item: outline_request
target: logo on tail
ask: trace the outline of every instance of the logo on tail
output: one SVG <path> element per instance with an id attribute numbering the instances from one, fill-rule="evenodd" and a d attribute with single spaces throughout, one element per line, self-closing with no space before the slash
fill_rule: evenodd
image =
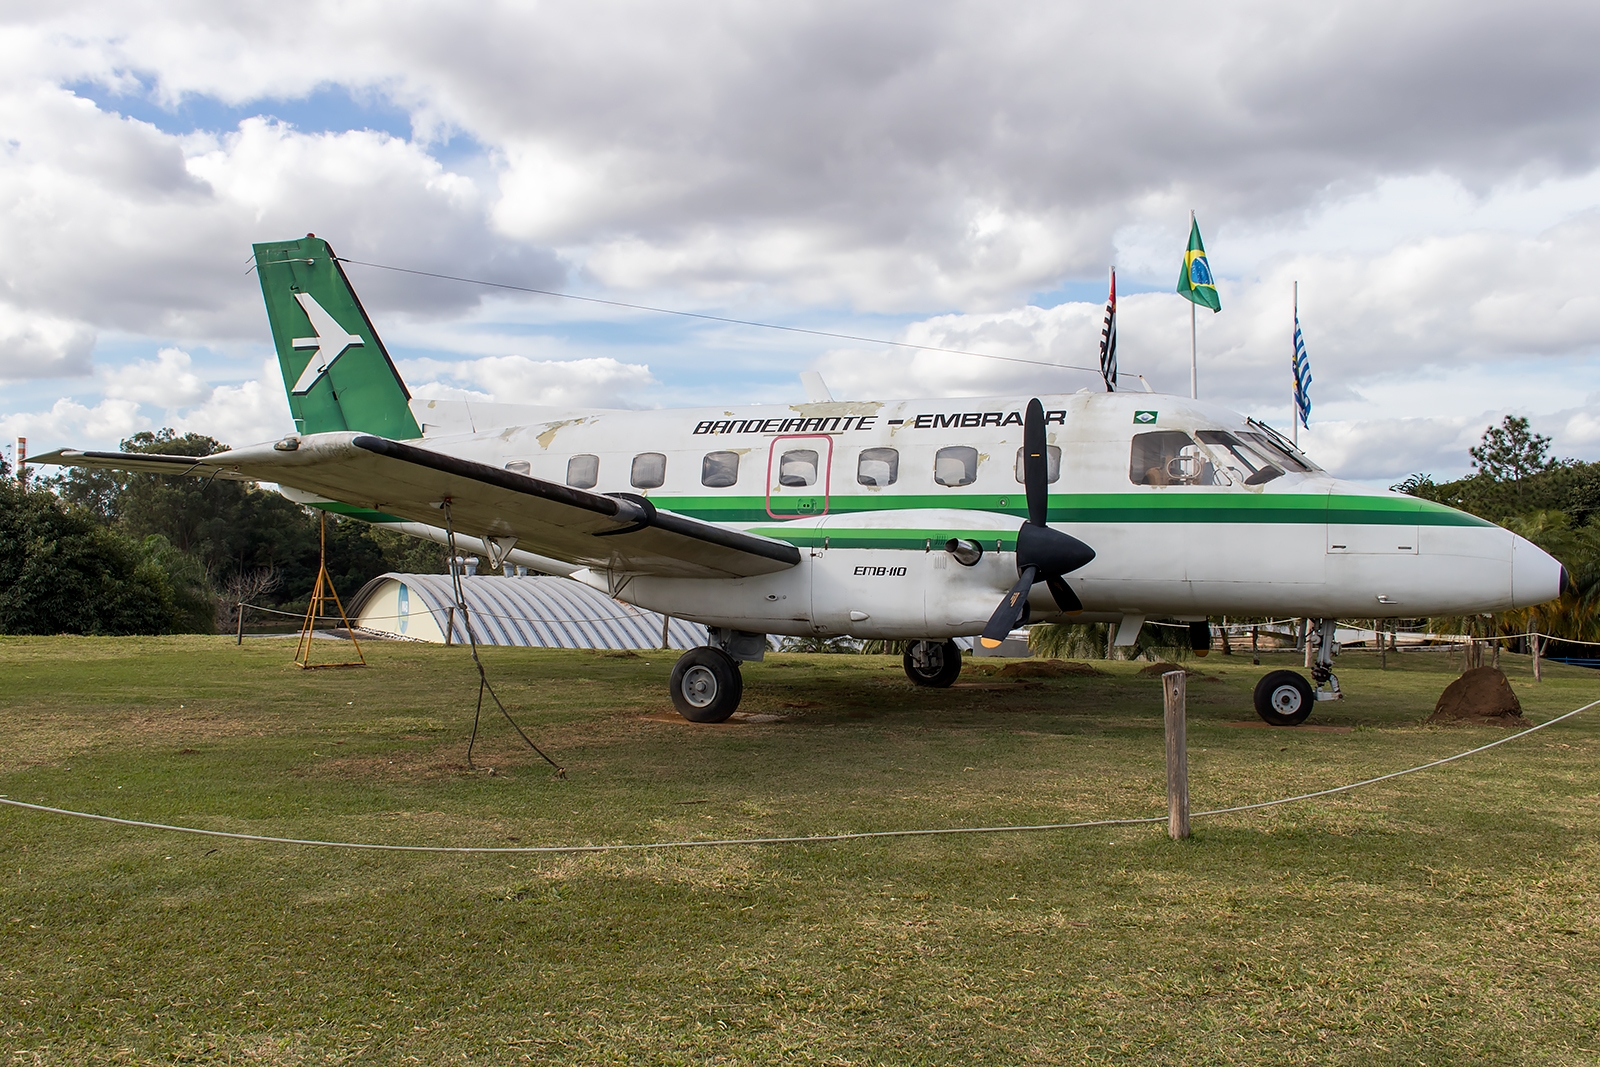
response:
<path id="1" fill-rule="evenodd" d="M 365 344 L 360 336 L 346 332 L 333 316 L 319 305 L 311 294 L 297 291 L 294 295 L 304 310 L 315 333 L 314 337 L 292 339 L 292 347 L 298 349 L 309 348 L 316 349 L 290 392 L 296 395 L 306 394 L 348 348 Z"/>

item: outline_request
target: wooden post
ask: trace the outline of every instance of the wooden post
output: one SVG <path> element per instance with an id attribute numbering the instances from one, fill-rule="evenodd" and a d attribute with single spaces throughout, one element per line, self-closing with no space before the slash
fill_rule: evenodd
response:
<path id="1" fill-rule="evenodd" d="M 670 649 L 670 636 L 669 631 L 671 616 L 663 615 L 661 642 L 661 650 L 666 651 Z"/>
<path id="2" fill-rule="evenodd" d="M 1259 630 L 1259 625 L 1252 625 L 1251 632 L 1251 646 L 1253 665 L 1260 665 L 1258 638 Z"/>
<path id="3" fill-rule="evenodd" d="M 1533 631 L 1530 624 L 1530 638 L 1532 645 L 1532 659 L 1533 675 L 1535 682 L 1542 682 L 1541 667 L 1541 654 L 1542 638 L 1537 632 Z"/>
<path id="4" fill-rule="evenodd" d="M 455 608 L 453 604 L 447 608 L 447 623 L 445 635 L 445 643 L 446 647 L 450 647 L 453 643 L 454 614 Z"/>
<path id="5" fill-rule="evenodd" d="M 1388 642 L 1388 638 L 1386 629 L 1377 629 L 1375 635 L 1377 638 L 1380 650 L 1380 669 L 1386 669 L 1387 665 Z M 1375 620 L 1376 623 L 1383 620 Z"/>
<path id="6" fill-rule="evenodd" d="M 244 612 L 245 605 L 241 601 L 237 606 L 238 617 L 237 624 L 237 635 L 236 644 L 242 646 L 242 636 Z"/>
<path id="7" fill-rule="evenodd" d="M 1186 673 L 1180 670 L 1163 674 L 1167 779 L 1169 807 L 1169 837 L 1175 841 L 1190 837 L 1189 816 L 1189 797 L 1186 744 Z"/>

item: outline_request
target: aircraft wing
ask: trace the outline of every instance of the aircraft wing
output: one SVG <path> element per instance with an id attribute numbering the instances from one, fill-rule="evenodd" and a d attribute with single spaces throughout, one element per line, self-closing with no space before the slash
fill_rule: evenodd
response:
<path id="1" fill-rule="evenodd" d="M 333 500 L 441 528 L 446 525 L 445 502 L 456 534 L 493 540 L 570 563 L 617 573 L 670 577 L 735 578 L 776 572 L 799 564 L 800 552 L 788 543 L 658 509 L 642 496 L 597 494 L 378 436 L 336 431 L 286 439 L 276 445 L 258 445 L 199 458 L 64 450 L 28 459 L 32 462 L 274 482 Z"/>
<path id="2" fill-rule="evenodd" d="M 254 481 L 263 480 L 211 464 L 218 456 L 199 457 L 159 454 L 64 450 L 26 457 L 29 464 L 51 464 L 94 469 L 102 469 L 181 476 L 217 477 L 229 480 Z"/>

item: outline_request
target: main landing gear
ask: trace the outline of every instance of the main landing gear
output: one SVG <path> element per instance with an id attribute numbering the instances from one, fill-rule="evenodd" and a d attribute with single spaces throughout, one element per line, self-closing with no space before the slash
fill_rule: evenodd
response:
<path id="1" fill-rule="evenodd" d="M 676 709 L 686 720 L 698 723 L 718 723 L 726 721 L 736 710 L 742 698 L 742 677 L 739 664 L 746 661 L 760 661 L 764 656 L 768 642 L 765 634 L 713 627 L 708 629 L 709 644 L 685 652 L 674 666 L 669 685 L 671 698 Z"/>
<path id="2" fill-rule="evenodd" d="M 962 650 L 954 641 L 917 640 L 908 643 L 903 656 L 903 666 L 908 677 L 916 686 L 944 688 L 951 686 L 960 674 L 962 666 Z"/>
<path id="3" fill-rule="evenodd" d="M 686 720 L 699 723 L 719 723 L 727 720 L 736 709 L 742 697 L 742 676 L 737 662 L 720 648 L 707 646 L 691 649 L 677 661 L 670 679 L 671 696 L 675 707 Z"/>
<path id="4" fill-rule="evenodd" d="M 1342 699 L 1338 681 L 1331 669 L 1336 649 L 1334 638 L 1337 619 L 1317 619 L 1317 657 L 1311 672 L 1315 686 L 1302 675 L 1291 670 L 1278 670 L 1267 673 L 1257 684 L 1254 691 L 1254 705 L 1259 717 L 1272 726 L 1299 726 L 1310 714 L 1316 701 Z"/>
<path id="5" fill-rule="evenodd" d="M 763 659 L 766 648 L 766 635 L 711 627 L 709 633 L 710 645 L 691 649 L 683 654 L 674 666 L 669 683 L 670 695 L 676 709 L 686 720 L 697 723 L 722 723 L 736 711 L 742 697 L 741 662 Z M 919 640 L 908 643 L 903 658 L 904 669 L 909 679 L 918 686 L 945 688 L 953 684 L 961 672 L 963 655 L 960 647 L 952 640 Z"/>

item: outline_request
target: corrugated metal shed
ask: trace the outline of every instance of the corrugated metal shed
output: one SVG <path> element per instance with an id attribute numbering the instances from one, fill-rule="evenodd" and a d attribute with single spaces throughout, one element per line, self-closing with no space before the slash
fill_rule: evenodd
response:
<path id="1" fill-rule="evenodd" d="M 515 577 L 471 576 L 461 578 L 476 638 L 480 644 L 537 647 L 616 649 L 660 648 L 664 616 L 613 600 L 597 590 L 563 577 Z M 360 629 L 441 644 L 449 628 L 454 642 L 465 643 L 467 638 L 448 575 L 390 573 L 371 580 L 352 600 L 348 614 Z M 706 644 L 705 627 L 673 618 L 668 631 L 671 648 L 686 649 Z"/>

